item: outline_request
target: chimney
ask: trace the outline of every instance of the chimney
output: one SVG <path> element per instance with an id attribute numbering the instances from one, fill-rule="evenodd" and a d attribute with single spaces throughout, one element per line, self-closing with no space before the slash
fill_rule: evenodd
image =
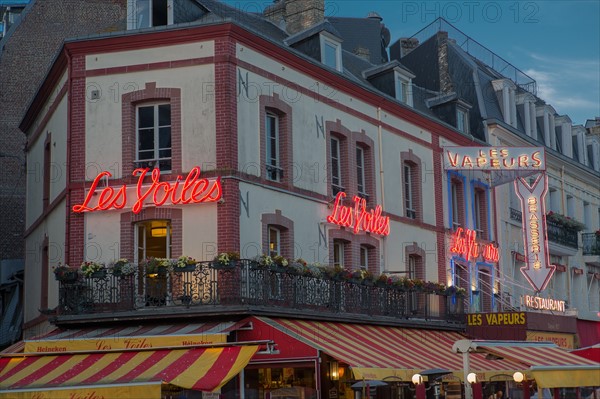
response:
<path id="1" fill-rule="evenodd" d="M 324 0 L 279 0 L 285 4 L 285 19 L 287 32 L 292 35 L 298 32 L 308 28 L 323 21 L 324 19 Z"/>
<path id="2" fill-rule="evenodd" d="M 449 71 L 448 58 L 448 33 L 440 30 L 437 34 L 438 49 L 437 54 L 438 59 L 439 75 L 440 93 L 446 94 L 454 91 L 454 89 L 450 75 Z"/>
<path id="3" fill-rule="evenodd" d="M 402 57 L 406 56 L 408 54 L 417 47 L 419 46 L 419 40 L 415 38 L 401 38 L 393 43 L 390 47 L 390 58 L 395 59 L 400 61 Z"/>
<path id="4" fill-rule="evenodd" d="M 265 8 L 264 13 L 263 11 L 264 16 L 278 26 L 285 26 L 285 0 L 275 0 L 273 4 Z"/>
<path id="5" fill-rule="evenodd" d="M 361 46 L 357 46 L 353 51 L 353 53 L 359 57 L 360 57 L 365 60 L 370 61 L 370 50 L 367 48 Z"/>

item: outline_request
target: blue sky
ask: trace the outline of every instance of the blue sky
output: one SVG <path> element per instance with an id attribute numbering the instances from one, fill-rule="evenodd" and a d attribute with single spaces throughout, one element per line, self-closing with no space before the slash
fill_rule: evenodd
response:
<path id="1" fill-rule="evenodd" d="M 536 80 L 539 97 L 554 107 L 559 115 L 570 115 L 574 124 L 584 124 L 585 120 L 600 116 L 600 0 L 569 1 L 565 0 L 525 1 L 478 1 L 474 0 L 456 1 L 358 0 L 326 0 L 325 16 L 365 17 L 370 11 L 375 11 L 383 17 L 383 22 L 391 31 L 392 43 L 399 38 L 411 36 L 441 16 L 461 31 Z M 243 10 L 254 11 L 272 3 L 268 1 L 227 0 L 227 3 Z"/>

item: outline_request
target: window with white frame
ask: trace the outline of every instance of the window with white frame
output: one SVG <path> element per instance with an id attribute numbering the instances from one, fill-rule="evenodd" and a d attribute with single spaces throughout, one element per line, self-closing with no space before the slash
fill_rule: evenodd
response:
<path id="1" fill-rule="evenodd" d="M 265 117 L 266 149 L 266 175 L 268 180 L 276 181 L 280 181 L 282 170 L 280 166 L 280 159 L 279 148 L 280 144 L 279 131 L 279 117 L 273 113 L 267 112 Z"/>
<path id="2" fill-rule="evenodd" d="M 368 270 L 369 264 L 368 260 L 369 256 L 369 248 L 365 245 L 361 245 L 359 251 L 360 251 L 359 262 L 360 262 L 359 266 L 364 269 Z"/>
<path id="3" fill-rule="evenodd" d="M 136 29 L 168 25 L 173 23 L 173 0 L 128 0 L 128 29 Z"/>
<path id="4" fill-rule="evenodd" d="M 138 167 L 158 168 L 162 171 L 171 171 L 171 108 L 170 104 L 153 104 L 151 105 L 142 105 L 137 107 L 137 145 L 136 152 L 137 156 L 136 163 Z"/>
<path id="5" fill-rule="evenodd" d="M 171 226 L 169 220 L 150 220 L 136 224 L 135 237 L 135 244 L 137 249 L 136 254 L 136 262 L 141 262 L 148 258 L 171 258 Z"/>
<path id="6" fill-rule="evenodd" d="M 367 196 L 366 192 L 365 179 L 365 157 L 363 148 L 357 145 L 356 150 L 356 157 L 357 179 L 357 189 L 358 193 L 362 198 Z"/>
<path id="7" fill-rule="evenodd" d="M 320 37 L 321 53 L 321 62 L 326 65 L 330 67 L 339 71 L 342 71 L 341 43 L 336 39 L 332 36 L 325 33 L 321 33 Z"/>
<path id="8" fill-rule="evenodd" d="M 474 190 L 473 216 L 474 228 L 477 232 L 479 237 L 483 239 L 489 239 L 488 235 L 487 218 L 488 214 L 487 197 L 487 191 L 482 187 L 475 187 Z"/>
<path id="9" fill-rule="evenodd" d="M 330 151 L 331 173 L 332 194 L 335 196 L 339 192 L 344 190 L 342 183 L 341 156 L 340 140 L 335 137 L 331 137 L 330 144 Z"/>
<path id="10" fill-rule="evenodd" d="M 461 107 L 457 107 L 456 110 L 456 128 L 461 132 L 465 133 L 469 133 L 469 126 L 468 111 Z"/>
<path id="11" fill-rule="evenodd" d="M 281 254 L 281 233 L 279 229 L 269 225 L 268 230 L 268 234 L 269 256 L 276 256 Z"/>
<path id="12" fill-rule="evenodd" d="M 416 213 L 414 195 L 413 178 L 414 174 L 413 169 L 413 165 L 408 162 L 404 162 L 403 165 L 404 194 L 405 212 L 405 216 L 416 220 Z"/>
<path id="13" fill-rule="evenodd" d="M 346 243 L 344 241 L 338 240 L 334 240 L 333 247 L 333 266 L 337 266 L 342 267 L 344 266 L 344 252 Z"/>
<path id="14" fill-rule="evenodd" d="M 462 217 L 463 213 L 464 200 L 463 195 L 463 188 L 462 181 L 454 177 L 451 181 L 451 224 L 452 224 L 451 228 L 455 230 L 463 225 Z"/>
<path id="15" fill-rule="evenodd" d="M 394 75 L 395 83 L 395 98 L 399 101 L 410 106 L 414 105 L 413 104 L 412 87 L 412 78 L 415 75 L 409 75 L 396 71 Z"/>

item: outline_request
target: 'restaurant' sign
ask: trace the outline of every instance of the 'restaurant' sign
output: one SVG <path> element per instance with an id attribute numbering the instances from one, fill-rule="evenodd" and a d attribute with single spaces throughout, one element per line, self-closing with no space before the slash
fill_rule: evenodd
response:
<path id="1" fill-rule="evenodd" d="M 139 176 L 137 184 L 133 185 L 123 185 L 117 188 L 112 187 L 107 184 L 102 188 L 102 179 L 113 177 L 109 171 L 102 171 L 94 180 L 85 197 L 84 202 L 73 206 L 72 210 L 76 213 L 116 209 L 131 209 L 133 213 L 139 214 L 145 206 L 177 205 L 214 202 L 218 201 L 222 195 L 222 190 L 220 178 L 208 179 L 200 177 L 200 167 L 196 166 L 184 177 L 178 175 L 174 181 L 160 181 L 160 169 L 155 169 L 151 171 L 149 184 L 144 184 L 144 180 L 148 174 L 150 168 L 138 168 L 133 171 L 133 176 Z"/>

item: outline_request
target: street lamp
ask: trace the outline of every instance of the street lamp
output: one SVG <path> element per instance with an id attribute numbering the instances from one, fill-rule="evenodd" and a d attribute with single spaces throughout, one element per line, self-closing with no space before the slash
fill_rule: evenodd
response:
<path id="1" fill-rule="evenodd" d="M 524 380 L 524 374 L 518 371 L 513 374 L 513 378 L 515 382 L 520 383 Z"/>
<path id="2" fill-rule="evenodd" d="M 417 373 L 412 376 L 412 381 L 414 385 L 418 385 L 423 383 L 423 379 L 422 375 Z"/>
<path id="3" fill-rule="evenodd" d="M 471 384 L 473 384 L 477 382 L 477 375 L 474 373 L 472 372 L 467 375 L 467 382 Z"/>

